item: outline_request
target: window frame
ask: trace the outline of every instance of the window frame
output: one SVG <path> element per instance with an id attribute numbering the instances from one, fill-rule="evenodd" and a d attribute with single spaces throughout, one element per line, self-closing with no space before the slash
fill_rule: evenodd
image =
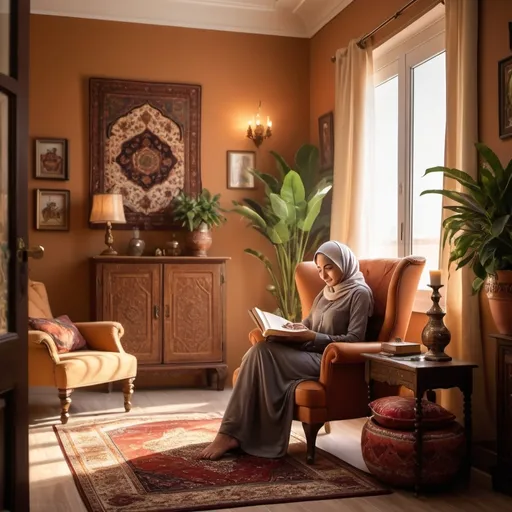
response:
<path id="1" fill-rule="evenodd" d="M 378 47 L 373 51 L 374 65 L 374 88 L 398 75 L 398 184 L 397 254 L 400 258 L 412 253 L 413 235 L 413 188 L 412 184 L 413 168 L 413 154 L 412 150 L 413 134 L 413 71 L 415 67 L 445 52 L 445 14 L 444 5 L 440 4 L 396 35 Z M 418 288 L 413 307 L 414 312 L 426 312 L 431 306 L 431 290 L 427 288 Z M 444 296 L 440 301 L 444 303 Z M 441 255 L 441 246 L 438 251 Z"/>

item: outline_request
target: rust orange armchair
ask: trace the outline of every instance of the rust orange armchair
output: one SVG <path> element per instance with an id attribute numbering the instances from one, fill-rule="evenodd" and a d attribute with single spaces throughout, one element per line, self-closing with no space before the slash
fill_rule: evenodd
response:
<path id="1" fill-rule="evenodd" d="M 132 355 L 125 352 L 120 341 L 124 331 L 122 325 L 116 322 L 84 322 L 75 324 L 87 342 L 89 349 L 59 354 L 54 341 L 47 333 L 36 330 L 28 330 L 29 386 L 56 386 L 61 404 L 61 421 L 64 425 L 69 420 L 70 396 L 75 388 L 89 386 L 123 380 L 124 406 L 127 413 L 131 408 L 131 397 L 133 393 L 133 385 L 137 372 L 137 359 Z M 53 318 L 45 286 L 40 282 L 29 280 L 28 297 L 28 313 L 31 318 Z"/>
<path id="2" fill-rule="evenodd" d="M 366 336 L 367 342 L 349 343 L 331 343 L 325 350 L 322 357 L 319 381 L 303 381 L 297 387 L 295 393 L 295 411 L 294 418 L 302 422 L 307 440 L 307 463 L 314 463 L 316 436 L 325 422 L 363 417 L 367 415 L 368 393 L 365 378 L 365 361 L 361 354 L 380 352 L 380 342 L 400 337 L 404 339 L 409 325 L 414 299 L 425 262 L 423 257 L 408 256 L 404 258 L 360 260 L 360 268 L 374 295 L 374 314 L 369 320 Z M 308 315 L 314 299 L 324 285 L 319 276 L 314 262 L 305 262 L 298 265 L 295 276 L 302 307 L 303 317 Z M 374 391 L 376 396 L 384 396 L 398 393 L 399 388 L 376 384 Z M 256 328 L 249 335 L 250 342 L 254 344 L 263 340 L 261 332 Z M 239 367 L 233 374 L 233 385 L 238 375 Z"/>

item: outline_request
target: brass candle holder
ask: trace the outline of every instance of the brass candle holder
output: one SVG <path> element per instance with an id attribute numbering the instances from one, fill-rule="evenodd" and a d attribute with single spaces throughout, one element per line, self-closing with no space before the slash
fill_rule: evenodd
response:
<path id="1" fill-rule="evenodd" d="M 445 313 L 439 304 L 441 296 L 439 290 L 444 285 L 433 285 L 429 284 L 433 291 L 431 297 L 433 304 L 431 308 L 426 313 L 429 319 L 422 332 L 422 342 L 429 350 L 425 355 L 424 359 L 429 361 L 444 362 L 450 361 L 453 359 L 443 351 L 451 341 L 451 333 L 444 324 L 443 319 Z"/>

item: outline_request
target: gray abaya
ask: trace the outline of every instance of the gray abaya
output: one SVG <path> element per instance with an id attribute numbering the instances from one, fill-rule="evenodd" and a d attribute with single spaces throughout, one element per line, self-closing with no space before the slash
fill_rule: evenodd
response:
<path id="1" fill-rule="evenodd" d="M 371 293 L 362 287 L 336 300 L 327 300 L 322 293 L 315 299 L 309 316 L 303 322 L 308 328 L 317 333 L 315 341 L 311 343 L 315 351 L 311 352 L 300 349 L 300 344 L 294 346 L 272 341 L 263 341 L 255 345 L 244 355 L 238 378 L 224 416 L 219 432 L 233 437 L 239 441 L 241 449 L 251 455 L 271 458 L 284 456 L 287 451 L 294 408 L 294 394 L 296 386 L 303 380 L 318 380 L 320 374 L 321 352 L 331 341 L 347 342 L 364 341 L 369 307 L 372 299 Z"/>

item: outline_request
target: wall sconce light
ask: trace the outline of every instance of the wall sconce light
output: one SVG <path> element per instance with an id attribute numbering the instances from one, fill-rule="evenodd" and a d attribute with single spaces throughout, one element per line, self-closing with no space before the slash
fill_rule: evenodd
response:
<path id="1" fill-rule="evenodd" d="M 259 147 L 265 139 L 272 137 L 272 122 L 267 115 L 267 119 L 266 128 L 262 125 L 260 120 L 261 100 L 259 102 L 258 112 L 256 113 L 255 125 L 253 129 L 253 120 L 250 120 L 246 136 L 253 141 L 257 148 Z"/>

